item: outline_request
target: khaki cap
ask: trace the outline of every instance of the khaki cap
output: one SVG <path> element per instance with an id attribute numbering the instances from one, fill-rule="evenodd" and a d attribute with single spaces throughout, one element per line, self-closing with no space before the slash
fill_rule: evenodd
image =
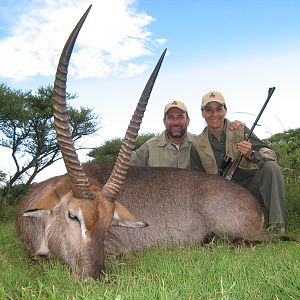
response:
<path id="1" fill-rule="evenodd" d="M 187 113 L 188 112 L 186 107 L 184 103 L 182 101 L 176 100 L 174 100 L 170 102 L 166 105 L 164 110 L 164 114 L 166 114 L 168 110 L 174 107 L 175 107 Z"/>
<path id="2" fill-rule="evenodd" d="M 202 108 L 203 109 L 208 103 L 212 102 L 216 102 L 220 104 L 225 105 L 225 100 L 223 96 L 220 92 L 216 91 L 210 91 L 210 92 L 204 95 L 202 99 L 201 109 Z"/>

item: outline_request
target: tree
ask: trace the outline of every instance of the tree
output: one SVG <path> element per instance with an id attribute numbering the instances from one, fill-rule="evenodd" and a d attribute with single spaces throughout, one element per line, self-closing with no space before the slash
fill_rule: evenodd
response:
<path id="1" fill-rule="evenodd" d="M 107 141 L 105 141 L 103 145 L 94 149 L 88 153 L 88 156 L 92 157 L 98 161 L 103 162 L 113 163 L 115 162 L 121 146 L 122 139 L 120 138 L 115 138 Z M 157 135 L 158 134 L 150 133 L 145 133 L 147 134 L 142 134 L 138 136 L 135 144 L 137 149 L 150 138 Z"/>
<path id="2" fill-rule="evenodd" d="M 36 175 L 50 165 L 61 158 L 53 122 L 52 109 L 52 101 L 53 87 L 50 86 L 38 88 L 37 92 L 27 91 L 15 90 L 11 89 L 4 84 L 0 84 L 0 131 L 1 135 L 0 142 L 0 146 L 11 149 L 11 154 L 17 171 L 11 176 L 7 182 L 6 191 L 10 189 L 16 182 L 25 182 L 26 187 L 31 184 Z M 91 109 L 81 107 L 78 109 L 68 106 L 72 136 L 75 142 L 81 138 L 81 137 L 95 133 L 99 128 L 98 116 L 93 113 Z M 76 95 L 66 94 L 67 100 L 72 100 L 78 97 Z"/>

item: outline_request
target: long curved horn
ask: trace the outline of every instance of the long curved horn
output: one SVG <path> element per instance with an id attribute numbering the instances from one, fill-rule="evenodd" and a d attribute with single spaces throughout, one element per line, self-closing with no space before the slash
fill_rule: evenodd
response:
<path id="1" fill-rule="evenodd" d="M 104 186 L 102 190 L 103 195 L 107 198 L 112 202 L 116 199 L 122 186 L 125 181 L 129 164 L 133 150 L 135 146 L 136 137 L 137 137 L 141 122 L 145 112 L 151 92 L 158 74 L 167 49 L 165 49 L 160 58 L 145 87 L 136 108 L 129 125 L 124 138 L 122 142 L 120 150 L 116 162 L 109 178 L 107 182 Z"/>
<path id="2" fill-rule="evenodd" d="M 66 87 L 68 68 L 69 62 L 76 39 L 83 24 L 92 6 L 91 4 L 79 21 L 69 37 L 62 52 L 57 69 L 53 93 L 53 108 L 54 122 L 57 135 L 58 144 L 62 154 L 67 171 L 72 180 L 72 189 L 74 197 L 89 199 L 94 199 L 94 196 L 89 187 L 90 185 L 87 177 L 82 168 L 75 149 L 70 128 L 66 102 Z"/>

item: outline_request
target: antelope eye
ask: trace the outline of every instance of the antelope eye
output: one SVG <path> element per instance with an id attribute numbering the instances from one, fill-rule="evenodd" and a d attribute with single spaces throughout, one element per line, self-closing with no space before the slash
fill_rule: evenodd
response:
<path id="1" fill-rule="evenodd" d="M 78 216 L 74 213 L 70 211 L 68 211 L 68 216 L 70 220 L 71 218 L 71 220 L 79 222 Z"/>

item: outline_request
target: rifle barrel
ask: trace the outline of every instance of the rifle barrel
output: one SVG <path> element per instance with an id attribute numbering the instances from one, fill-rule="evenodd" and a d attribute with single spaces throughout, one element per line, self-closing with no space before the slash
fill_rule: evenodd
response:
<path id="1" fill-rule="evenodd" d="M 270 99 L 272 95 L 275 90 L 275 87 L 270 87 L 272 88 L 269 88 L 268 92 L 268 96 L 264 104 L 254 122 L 246 139 L 247 140 L 249 139 L 255 128 L 262 114 Z"/>
<path id="2" fill-rule="evenodd" d="M 251 128 L 249 133 L 246 138 L 246 141 L 248 141 L 261 116 L 271 97 L 275 89 L 275 87 L 271 87 L 268 91 L 268 96 L 256 119 L 253 124 Z M 238 167 L 242 159 L 243 156 L 240 152 L 239 154 L 228 169 L 223 174 L 223 175 L 227 180 L 231 180 L 234 173 Z"/>

